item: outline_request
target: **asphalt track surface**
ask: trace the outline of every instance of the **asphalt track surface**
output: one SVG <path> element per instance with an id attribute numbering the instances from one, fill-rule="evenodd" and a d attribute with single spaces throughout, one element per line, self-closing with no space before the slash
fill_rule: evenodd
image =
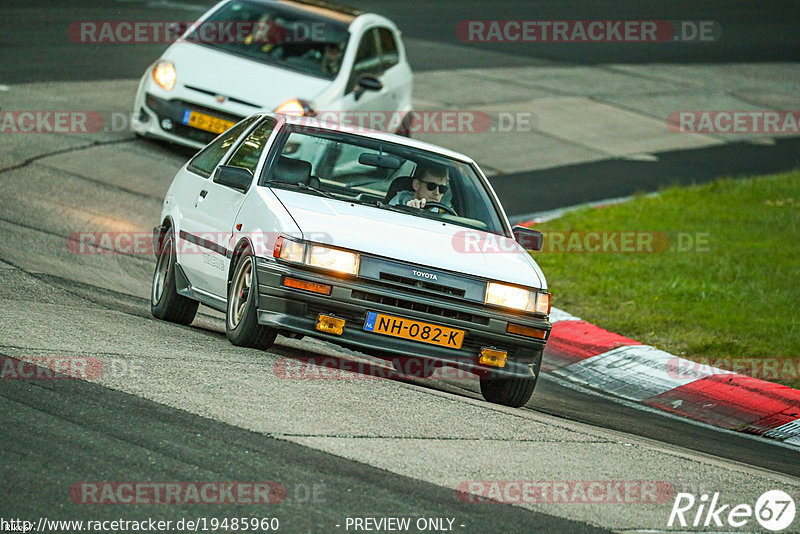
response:
<path id="1" fill-rule="evenodd" d="M 582 523 L 539 514 L 509 505 L 477 506 L 454 499 L 453 491 L 406 477 L 388 476 L 384 471 L 281 440 L 271 438 L 82 381 L 43 381 L 3 380 L 0 392 L 0 425 L 15 432 L 4 432 L 0 440 L 3 460 L 4 495 L 1 499 L 4 517 L 82 518 L 80 507 L 72 502 L 55 509 L 53 503 L 61 503 L 75 481 L 76 470 L 84 481 L 109 480 L 150 481 L 200 480 L 207 481 L 279 481 L 285 489 L 285 500 L 273 506 L 259 506 L 259 517 L 277 517 L 288 532 L 318 532 L 331 530 L 343 515 L 360 516 L 374 512 L 427 517 L 456 517 L 473 532 L 516 532 L 523 525 L 535 525 L 544 531 L 597 532 L 605 531 Z M 197 505 L 135 506 L 125 507 L 124 516 L 169 520 L 178 517 L 198 518 Z M 252 505 L 220 505 L 214 508 L 214 517 L 253 517 Z M 102 521 L 120 519 L 119 506 L 96 506 L 92 518 Z M 35 476 L 46 469 L 46 476 Z"/>
<path id="2" fill-rule="evenodd" d="M 397 2 L 390 0 L 348 2 L 353 6 L 388 16 L 396 22 L 408 40 L 409 59 L 414 70 L 497 67 L 538 64 L 659 63 L 727 63 L 773 61 L 797 61 L 800 57 L 800 46 L 793 21 L 800 20 L 800 3 L 780 0 L 765 1 L 749 0 L 738 1 L 668 2 L 657 0 L 604 1 L 600 2 L 551 0 L 545 1 L 512 0 L 496 3 L 477 0 L 426 2 Z M 4 0 L 0 23 L 0 84 L 42 81 L 137 78 L 166 45 L 131 44 L 101 45 L 71 42 L 64 39 L 71 22 L 90 20 L 192 20 L 215 1 L 201 0 L 192 2 L 147 0 L 114 1 L 64 0 Z M 664 20 L 712 20 L 721 26 L 724 38 L 704 43 L 655 43 L 644 48 L 636 43 L 465 43 L 459 40 L 455 30 L 459 22 L 470 20 L 583 20 L 587 19 Z M 196 9 L 185 9 L 187 3 Z"/>
<path id="3" fill-rule="evenodd" d="M 0 508 L 22 515 L 47 516 L 79 473 L 83 480 L 282 480 L 290 493 L 285 507 L 274 515 L 289 517 L 299 531 L 312 531 L 322 523 L 344 515 L 409 514 L 439 517 L 456 515 L 477 532 L 527 531 L 532 524 L 543 531 L 594 531 L 592 526 L 510 506 L 486 508 L 459 505 L 449 490 L 289 442 L 272 438 L 83 381 L 24 381 L 0 380 L 2 475 L 5 486 Z M 706 2 L 696 8 L 663 6 L 663 2 L 594 3 L 590 2 L 536 2 L 536 12 L 527 12 L 530 2 L 508 2 L 499 7 L 479 2 L 437 2 L 435 13 L 411 3 L 353 2 L 393 17 L 409 39 L 409 52 L 417 70 L 544 63 L 758 61 L 799 60 L 800 49 L 791 20 L 797 20 L 795 2 Z M 180 20 L 193 18 L 192 12 L 165 2 L 6 2 L 0 8 L 0 83 L 136 78 L 164 46 L 96 46 L 64 42 L 65 25 L 74 20 Z M 747 144 L 661 154 L 657 163 L 617 160 L 507 176 L 498 190 L 513 215 L 523 209 L 510 200 L 522 190 L 558 181 L 560 193 L 542 199 L 536 208 L 547 209 L 647 190 L 670 184 L 678 168 L 689 182 L 703 181 L 719 175 L 777 171 L 797 166 L 798 143 L 787 139 L 770 148 Z M 462 44 L 454 37 L 453 26 L 464 19 L 543 18 L 617 18 L 712 19 L 720 22 L 730 39 L 689 49 L 677 44 L 654 49 L 645 56 L 630 47 L 610 45 L 584 49 L 557 45 L 537 47 Z M 526 410 L 605 427 L 800 477 L 797 452 L 680 421 L 634 410 L 607 399 L 590 397 L 542 379 Z M 141 299 L 64 278 L 39 275 L 29 294 L 20 298 L 47 301 L 65 292 L 69 299 L 82 299 L 129 315 L 146 316 L 146 307 Z M 3 222 L 57 233 L 57 218 L 33 221 L 3 209 Z M 41 261 L 30 257 L 39 247 L 22 246 L 0 260 L 25 270 Z M 335 498 L 311 506 L 296 491 L 321 481 Z M 456 386 L 434 386 L 476 399 L 476 392 Z M 217 509 L 217 516 L 251 514 L 251 510 Z M 118 509 L 94 509 L 97 518 L 119 516 Z M 81 510 L 67 503 L 61 510 L 74 518 Z M 144 150 L 160 153 L 171 150 L 159 145 L 145 145 Z M 163 517 L 175 517 L 173 507 Z M 143 18 L 141 3 L 149 7 Z M 12 287 L 7 279 L 0 287 Z M 225 336 L 210 330 L 209 336 Z"/>

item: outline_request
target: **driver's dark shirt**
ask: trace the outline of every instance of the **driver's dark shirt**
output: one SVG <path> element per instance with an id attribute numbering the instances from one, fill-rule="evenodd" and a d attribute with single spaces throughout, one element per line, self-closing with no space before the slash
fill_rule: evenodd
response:
<path id="1" fill-rule="evenodd" d="M 389 205 L 406 205 L 408 201 L 414 198 L 414 191 L 405 190 L 401 190 L 390 200 Z M 452 208 L 450 204 L 442 201 L 442 204 Z"/>

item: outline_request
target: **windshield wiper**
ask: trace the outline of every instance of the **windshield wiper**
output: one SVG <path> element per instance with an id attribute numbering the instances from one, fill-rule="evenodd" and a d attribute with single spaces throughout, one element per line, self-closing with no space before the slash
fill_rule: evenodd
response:
<path id="1" fill-rule="evenodd" d="M 403 213 L 416 214 L 418 210 L 417 209 L 401 205 L 391 205 L 380 200 L 364 199 L 348 199 L 348 201 L 355 204 L 364 205 L 380 208 Z"/>
<path id="2" fill-rule="evenodd" d="M 336 199 L 338 198 L 328 192 L 308 185 L 303 183 L 295 183 L 287 182 L 276 180 L 267 180 L 264 185 L 286 186 L 312 192 L 332 199 Z"/>

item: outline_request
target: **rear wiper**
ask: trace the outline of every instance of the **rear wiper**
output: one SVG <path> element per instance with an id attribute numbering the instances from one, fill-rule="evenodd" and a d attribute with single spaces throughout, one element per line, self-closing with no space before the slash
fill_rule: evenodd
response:
<path id="1" fill-rule="evenodd" d="M 333 199 L 337 199 L 338 198 L 328 192 L 308 185 L 304 183 L 295 183 L 287 182 L 276 180 L 268 180 L 264 183 L 267 185 L 272 185 L 293 187 L 301 190 L 308 191 Z"/>

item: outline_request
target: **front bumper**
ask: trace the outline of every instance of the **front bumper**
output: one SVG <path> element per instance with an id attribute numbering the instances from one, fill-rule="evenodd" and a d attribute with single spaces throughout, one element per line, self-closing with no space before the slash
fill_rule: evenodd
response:
<path id="1" fill-rule="evenodd" d="M 273 260 L 256 258 L 259 323 L 284 331 L 312 336 L 378 357 L 421 357 L 481 374 L 489 372 L 503 375 L 532 377 L 538 375 L 543 351 L 546 341 L 507 333 L 506 326 L 510 322 L 546 331 L 548 338 L 552 326 L 547 319 L 501 312 L 461 300 L 434 297 L 369 280 L 341 278 L 314 271 L 286 265 Z M 369 311 L 465 330 L 464 342 L 459 350 L 407 339 L 377 334 L 363 329 Z M 281 284 L 286 276 L 333 286 L 328 296 L 285 287 Z M 505 368 L 478 364 L 479 353 L 484 346 L 508 351 Z M 342 336 L 316 330 L 317 318 L 320 313 L 346 319 Z"/>
<path id="2" fill-rule="evenodd" d="M 145 92 L 143 101 L 135 111 L 134 117 L 135 129 L 141 134 L 159 138 L 200 149 L 213 140 L 219 134 L 188 126 L 184 121 L 187 111 L 198 111 L 207 115 L 235 123 L 245 117 L 205 106 L 185 100 L 177 99 L 165 100 Z M 167 119 L 173 126 L 169 129 L 163 128 L 162 124 Z"/>

